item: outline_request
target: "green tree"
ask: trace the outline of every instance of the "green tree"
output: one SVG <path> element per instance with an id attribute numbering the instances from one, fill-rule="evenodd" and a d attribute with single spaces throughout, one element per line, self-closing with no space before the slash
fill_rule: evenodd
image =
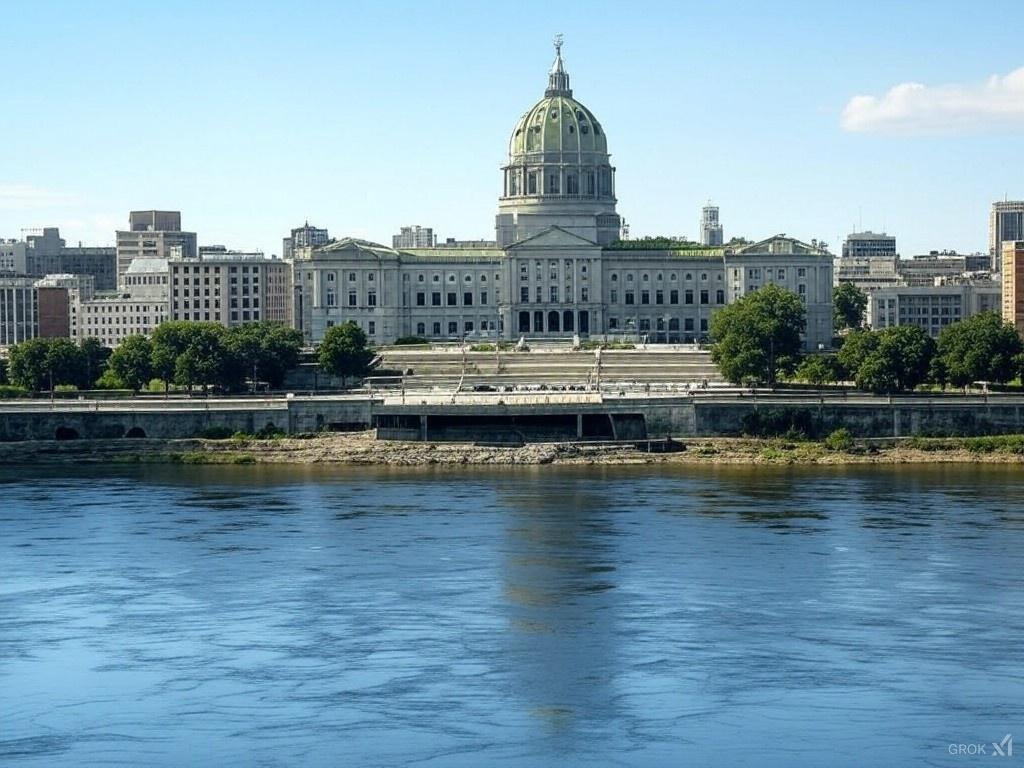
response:
<path id="1" fill-rule="evenodd" d="M 131 389 L 134 393 L 138 393 L 148 382 L 152 375 L 153 346 L 149 338 L 143 335 L 131 335 L 124 339 L 111 355 L 107 365 L 108 371 L 112 373 L 123 386 Z"/>
<path id="2" fill-rule="evenodd" d="M 358 377 L 364 376 L 373 357 L 373 352 L 367 348 L 367 337 L 355 322 L 349 321 L 341 325 L 337 325 L 328 329 L 318 351 L 318 362 L 321 369 L 329 374 L 342 377 L 343 383 L 349 376 Z"/>
<path id="3" fill-rule="evenodd" d="M 83 369 L 77 385 L 82 389 L 89 389 L 93 387 L 98 379 L 102 374 L 112 354 L 112 350 L 104 346 L 98 338 L 89 337 L 82 340 L 79 345 L 83 355 Z"/>
<path id="4" fill-rule="evenodd" d="M 836 356 L 831 354 L 817 354 L 807 356 L 800 364 L 796 370 L 796 376 L 801 380 L 819 386 L 826 383 L 834 383 L 842 377 L 843 370 Z"/>
<path id="5" fill-rule="evenodd" d="M 949 383 L 958 387 L 965 387 L 975 381 L 1006 382 L 1016 377 L 1019 367 L 1015 358 L 1024 351 L 1020 337 L 1013 326 L 1005 323 L 999 315 L 993 312 L 985 312 L 948 326 L 939 335 L 933 370 L 934 378 L 942 383 Z"/>
<path id="6" fill-rule="evenodd" d="M 927 380 L 935 350 L 935 342 L 927 333 L 917 326 L 906 325 L 887 328 L 880 331 L 854 333 L 849 336 L 839 354 L 842 364 L 852 376 L 858 388 L 878 394 L 889 394 L 912 389 Z M 856 337 L 855 345 L 847 351 L 847 343 Z"/>
<path id="7" fill-rule="evenodd" d="M 851 332 L 843 337 L 841 346 L 837 354 L 837 359 L 843 371 L 843 379 L 852 380 L 856 378 L 856 374 L 863 362 L 874 352 L 878 344 L 878 334 L 862 329 Z"/>
<path id="8" fill-rule="evenodd" d="M 833 323 L 836 330 L 853 329 L 858 329 L 862 327 L 869 298 L 865 292 L 852 283 L 848 282 L 843 282 L 833 288 Z"/>
<path id="9" fill-rule="evenodd" d="M 35 392 L 50 390 L 59 385 L 78 385 L 85 359 L 82 350 L 67 338 L 36 338 L 15 345 L 9 351 L 9 377 L 13 384 Z"/>
<path id="10" fill-rule="evenodd" d="M 217 323 L 207 322 L 191 322 L 189 326 L 184 350 L 176 357 L 173 379 L 174 383 L 186 387 L 190 390 L 195 386 L 201 385 L 205 391 L 208 386 L 225 386 L 228 380 L 237 380 L 236 372 L 232 368 L 232 361 L 225 345 L 226 329 Z"/>
<path id="11" fill-rule="evenodd" d="M 230 329 L 227 334 L 225 344 L 242 378 L 249 376 L 254 390 L 258 381 L 265 381 L 273 388 L 278 388 L 282 385 L 286 372 L 297 365 L 302 344 L 302 333 L 278 323 L 261 322 L 247 324 Z"/>
<path id="12" fill-rule="evenodd" d="M 712 351 L 712 358 L 719 366 L 725 378 L 734 383 L 759 382 L 774 384 L 780 374 L 789 375 L 794 371 L 799 360 L 802 347 L 801 335 L 806 323 L 804 306 L 797 295 L 775 285 L 768 285 L 747 295 L 716 312 L 711 318 L 711 335 L 715 344 Z"/>
<path id="13" fill-rule="evenodd" d="M 174 380 L 177 366 L 177 359 L 186 349 L 191 328 L 194 324 L 186 321 L 165 321 L 157 326 L 152 335 L 152 348 L 151 369 L 153 374 L 163 380 L 166 393 L 170 383 Z"/>

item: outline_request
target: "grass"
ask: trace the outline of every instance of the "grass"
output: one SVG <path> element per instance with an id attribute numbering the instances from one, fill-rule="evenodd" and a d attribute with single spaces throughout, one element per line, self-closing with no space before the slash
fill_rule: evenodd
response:
<path id="1" fill-rule="evenodd" d="M 167 460 L 171 463 L 190 465 L 207 465 L 218 464 L 249 465 L 257 463 L 255 455 L 248 453 L 220 452 L 210 453 L 198 451 L 167 454 Z"/>

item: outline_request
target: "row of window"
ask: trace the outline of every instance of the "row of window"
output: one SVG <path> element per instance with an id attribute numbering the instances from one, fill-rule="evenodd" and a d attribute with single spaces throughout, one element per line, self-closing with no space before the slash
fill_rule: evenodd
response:
<path id="1" fill-rule="evenodd" d="M 473 306 L 474 304 L 474 293 L 470 291 L 463 292 L 461 305 L 458 302 L 458 292 L 451 291 L 445 294 L 445 306 Z M 431 293 L 430 306 L 442 306 L 442 292 L 436 291 Z M 427 306 L 426 300 L 427 296 L 425 292 L 416 292 L 416 306 Z M 480 291 L 479 294 L 477 304 L 482 305 L 488 305 L 488 291 Z M 349 306 L 354 306 L 351 302 Z"/>
<path id="2" fill-rule="evenodd" d="M 559 286 L 549 286 L 548 296 L 551 303 L 556 303 L 560 302 L 559 293 Z M 528 286 L 522 286 L 520 290 L 520 303 L 530 303 L 530 290 Z M 536 286 L 534 293 L 536 303 L 544 303 L 544 292 L 542 286 Z M 589 288 L 583 285 L 580 289 L 579 296 L 581 302 L 589 302 Z M 571 286 L 566 286 L 564 296 L 564 301 L 569 302 L 574 301 Z"/>
<path id="3" fill-rule="evenodd" d="M 635 282 L 635 277 L 634 273 L 626 273 L 624 276 L 624 281 L 630 283 Z M 614 272 L 609 275 L 610 282 L 614 283 L 619 282 L 619 274 Z M 640 282 L 650 282 L 650 273 L 641 273 Z M 691 282 L 694 280 L 694 273 L 687 272 L 684 276 L 684 281 Z M 706 282 L 709 280 L 709 274 L 703 271 L 700 275 L 700 282 Z M 669 282 L 677 282 L 677 274 L 673 272 L 669 276 Z M 663 282 L 663 273 L 656 273 L 655 282 Z M 722 276 L 719 272 L 716 276 L 718 282 L 722 282 Z"/>
<path id="4" fill-rule="evenodd" d="M 651 318 L 626 318 L 621 325 L 618 317 L 611 316 L 606 320 L 609 332 L 619 331 L 634 332 L 641 332 L 662 331 L 676 332 L 680 331 L 680 318 L 674 317 L 668 318 L 667 323 L 665 318 L 656 318 L 653 327 Z M 691 332 L 696 330 L 696 325 L 694 317 L 682 318 L 682 330 Z M 699 318 L 699 331 L 705 334 L 708 330 L 708 318 Z"/>
<path id="5" fill-rule="evenodd" d="M 688 305 L 694 304 L 695 296 L 699 299 L 699 304 L 704 305 L 710 304 L 710 289 L 701 289 L 698 293 L 693 289 L 684 289 L 683 294 L 683 304 Z M 668 305 L 676 305 L 680 303 L 680 290 L 671 288 L 668 292 Z M 626 289 L 623 296 L 625 305 L 636 305 L 636 292 L 631 289 Z M 652 296 L 650 290 L 642 289 L 639 293 L 639 305 L 650 305 Z M 665 291 L 656 288 L 653 296 L 655 305 L 662 305 L 666 303 Z M 725 290 L 717 289 L 714 295 L 716 305 L 725 305 Z M 617 289 L 612 289 L 609 294 L 609 304 L 619 304 L 619 294 Z"/>

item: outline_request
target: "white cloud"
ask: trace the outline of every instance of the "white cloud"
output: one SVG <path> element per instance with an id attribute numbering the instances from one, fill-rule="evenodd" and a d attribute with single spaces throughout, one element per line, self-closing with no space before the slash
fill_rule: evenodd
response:
<path id="1" fill-rule="evenodd" d="M 23 184 L 12 184 L 0 182 L 0 210 L 35 210 L 66 206 L 74 203 L 76 198 L 72 195 Z"/>
<path id="2" fill-rule="evenodd" d="M 841 122 L 843 129 L 853 132 L 871 132 L 907 135 L 985 133 L 1024 131 L 1024 66 L 1004 76 L 994 75 L 982 83 L 929 86 L 912 82 L 897 84 L 880 97 L 860 95 L 851 98 L 843 112 Z"/>

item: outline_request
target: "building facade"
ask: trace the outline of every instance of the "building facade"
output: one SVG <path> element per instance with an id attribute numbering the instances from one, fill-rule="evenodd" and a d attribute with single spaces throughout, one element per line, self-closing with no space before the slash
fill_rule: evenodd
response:
<path id="1" fill-rule="evenodd" d="M 396 249 L 419 248 L 429 248 L 434 247 L 437 243 L 436 237 L 432 228 L 415 225 L 401 227 L 400 232 L 392 237 L 392 247 Z"/>
<path id="2" fill-rule="evenodd" d="M 1001 272 L 1002 282 L 1002 316 L 1005 322 L 1013 325 L 1022 336 L 1024 336 L 1024 240 L 1005 241 L 1002 246 Z"/>
<path id="3" fill-rule="evenodd" d="M 0 275 L 15 276 L 27 274 L 26 242 L 12 239 L 0 239 Z"/>
<path id="4" fill-rule="evenodd" d="M 710 203 L 702 208 L 700 224 L 700 241 L 703 246 L 721 246 L 724 241 L 723 228 L 719 218 L 719 207 Z"/>
<path id="5" fill-rule="evenodd" d="M 25 239 L 25 263 L 23 275 L 39 278 L 54 274 L 64 274 L 87 275 L 92 277 L 97 290 L 115 290 L 117 285 L 116 248 L 110 247 L 68 246 L 56 227 L 48 227 L 32 231 Z"/>
<path id="6" fill-rule="evenodd" d="M 79 318 L 82 303 L 93 299 L 95 292 L 95 281 L 91 275 L 54 274 L 37 280 L 35 284 L 40 294 L 39 336 L 64 336 L 75 339 L 79 338 Z M 44 307 L 43 290 L 50 291 L 62 291 L 64 295 L 63 299 L 52 299 L 53 303 Z M 67 330 L 63 334 L 54 331 L 66 325 Z M 66 321 L 59 316 L 60 312 L 66 312 Z"/>
<path id="7" fill-rule="evenodd" d="M 180 211 L 130 211 L 129 230 L 117 232 L 116 260 L 118 276 L 124 275 L 135 258 L 154 258 L 158 259 L 179 258 L 195 258 L 197 254 L 197 233 L 182 231 Z"/>
<path id="8" fill-rule="evenodd" d="M 870 294 L 867 312 L 868 323 L 873 330 L 902 325 L 916 325 L 936 338 L 946 326 L 983 312 L 1000 312 L 1002 290 L 998 281 L 986 281 L 958 282 L 934 285 L 904 286 L 878 289 Z"/>
<path id="9" fill-rule="evenodd" d="M 319 343 L 328 328 L 353 319 L 377 345 L 402 336 L 415 335 L 433 339 L 604 336 L 628 335 L 654 342 L 692 342 L 706 339 L 712 313 L 769 282 L 782 285 L 801 297 L 807 309 L 806 348 L 817 349 L 831 344 L 833 256 L 823 247 L 782 235 L 734 248 L 681 243 L 667 248 L 649 248 L 640 241 L 619 241 L 620 219 L 616 209 L 614 174 L 603 127 L 591 112 L 573 97 L 559 45 L 544 96 L 517 121 L 510 138 L 508 162 L 503 166 L 494 243 L 468 243 L 463 247 L 395 248 L 348 237 L 295 256 L 294 322 L 309 343 Z"/>
<path id="10" fill-rule="evenodd" d="M 0 277 L 0 347 L 7 347 L 36 337 L 38 332 L 38 313 L 37 294 L 34 278 L 22 277 Z"/>
<path id="11" fill-rule="evenodd" d="M 168 302 L 169 269 L 167 259 L 149 258 L 138 258 L 133 261 L 122 278 L 122 290 L 113 296 L 102 296 L 80 301 L 77 307 L 77 330 L 74 335 L 77 339 L 97 338 L 106 346 L 113 348 L 117 346 L 127 337 L 133 335 L 150 335 L 158 324 L 169 319 Z"/>
<path id="12" fill-rule="evenodd" d="M 1004 252 L 1004 243 L 1024 240 L 1024 201 L 1013 201 L 993 202 L 989 218 L 989 252 L 994 269 L 998 270 L 998 264 Z"/>
<path id="13" fill-rule="evenodd" d="M 287 323 L 292 322 L 292 278 L 291 265 L 283 260 L 267 257 L 263 253 L 232 251 L 219 247 L 204 248 L 198 258 L 174 259 L 169 261 L 170 319 L 215 322 L 230 328 L 251 322 L 267 321 Z"/>
<path id="14" fill-rule="evenodd" d="M 313 248 L 325 245 L 330 241 L 328 230 L 314 227 L 307 222 L 301 227 L 292 229 L 289 237 L 283 239 L 282 258 L 286 260 L 294 259 L 297 250 Z"/>
<path id="15" fill-rule="evenodd" d="M 841 257 L 864 258 L 893 258 L 897 256 L 896 245 L 896 238 L 885 233 L 876 233 L 869 231 L 849 234 L 843 244 Z"/>

